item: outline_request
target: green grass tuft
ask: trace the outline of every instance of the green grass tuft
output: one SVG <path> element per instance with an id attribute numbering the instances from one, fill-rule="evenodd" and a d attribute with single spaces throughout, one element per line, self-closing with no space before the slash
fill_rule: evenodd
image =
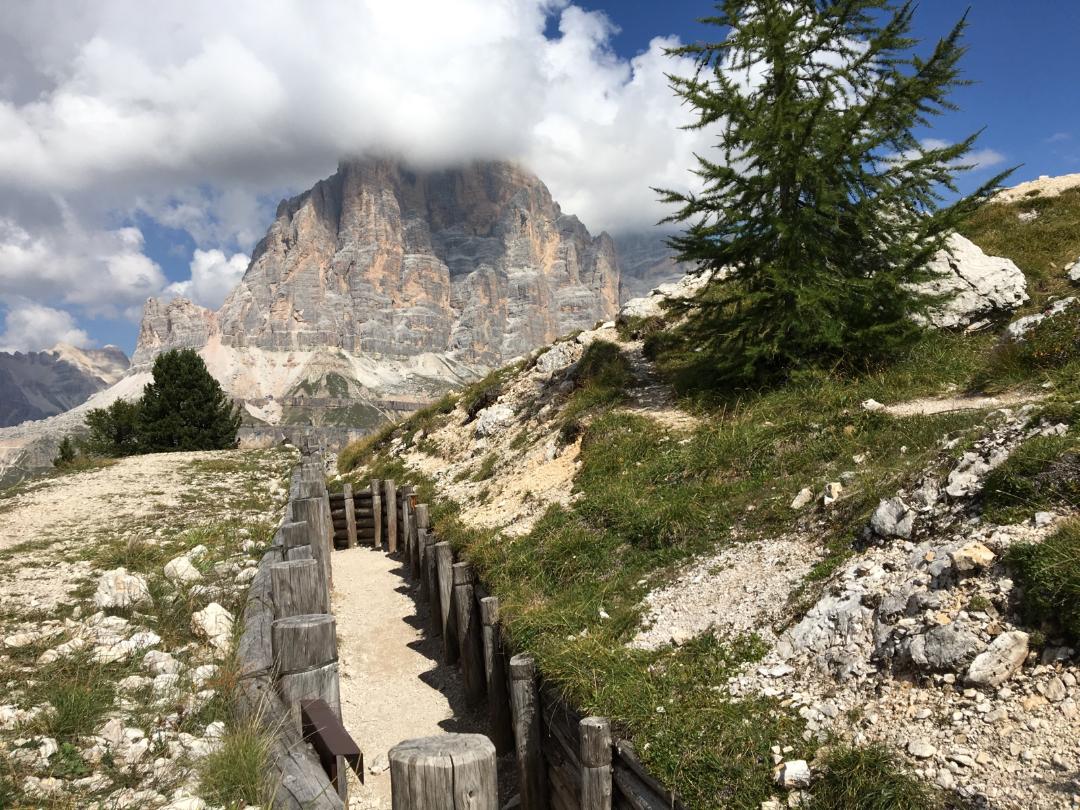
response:
<path id="1" fill-rule="evenodd" d="M 473 482 L 479 482 L 491 479 L 493 477 L 498 458 L 495 453 L 489 453 L 483 459 L 478 469 L 472 477 Z"/>
<path id="2" fill-rule="evenodd" d="M 1080 641 L 1080 519 L 1074 518 L 1063 525 L 1052 535 L 1039 544 L 1021 544 L 1010 547 L 1006 560 L 1015 571 L 1016 579 L 1022 590 L 1021 608 L 1026 621 L 1037 626 L 1043 623 L 1059 630 L 1072 642 Z"/>
<path id="3" fill-rule="evenodd" d="M 824 761 L 825 773 L 812 787 L 812 797 L 806 806 L 811 810 L 932 810 L 943 806 L 941 799 L 929 785 L 906 771 L 896 756 L 882 746 L 857 747 L 839 746 L 829 751 Z"/>
<path id="4" fill-rule="evenodd" d="M 1073 507 L 1080 505 L 1080 438 L 1070 433 L 1063 436 L 1036 437 L 1025 442 L 1012 453 L 1007 460 L 987 477 L 983 492 L 983 513 L 985 518 L 996 523 L 1013 523 L 1032 517 L 1036 512 L 1062 506 Z"/>
<path id="5" fill-rule="evenodd" d="M 270 806 L 273 786 L 269 783 L 268 768 L 270 741 L 266 731 L 253 722 L 235 726 L 227 730 L 218 749 L 199 762 L 200 795 L 209 803 L 230 808 L 241 808 L 247 806 Z"/>

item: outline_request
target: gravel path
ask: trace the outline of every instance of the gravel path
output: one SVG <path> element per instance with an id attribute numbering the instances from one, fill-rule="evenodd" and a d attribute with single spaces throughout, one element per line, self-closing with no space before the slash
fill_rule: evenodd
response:
<path id="1" fill-rule="evenodd" d="M 458 669 L 441 664 L 442 642 L 426 633 L 426 620 L 417 615 L 417 603 L 401 562 L 380 551 L 364 547 L 335 552 L 333 609 L 337 620 L 343 722 L 364 753 L 367 770 L 363 787 L 354 780 L 350 787 L 350 808 L 390 808 L 390 776 L 386 756 L 389 749 L 403 740 L 449 732 L 484 732 L 481 719 L 464 708 Z"/>

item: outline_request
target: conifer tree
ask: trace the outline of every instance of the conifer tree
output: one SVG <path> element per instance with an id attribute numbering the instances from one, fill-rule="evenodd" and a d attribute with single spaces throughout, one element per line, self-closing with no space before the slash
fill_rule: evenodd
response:
<path id="1" fill-rule="evenodd" d="M 192 349 L 171 350 L 157 356 L 153 368 L 153 381 L 145 386 L 139 409 L 139 443 L 141 452 L 158 452 L 227 449 L 235 446 L 240 420 L 239 412 L 207 369 L 201 357 Z"/>
<path id="2" fill-rule="evenodd" d="M 695 171 L 703 185 L 697 194 L 659 189 L 663 200 L 681 207 L 665 221 L 685 223 L 685 231 L 669 240 L 679 257 L 713 278 L 708 291 L 693 302 L 688 334 L 711 352 L 713 373 L 727 383 L 771 382 L 801 368 L 844 363 L 870 363 L 893 354 L 918 337 L 918 316 L 938 301 L 914 288 L 927 278 L 927 264 L 959 222 L 984 201 L 1008 173 L 1001 174 L 970 195 L 943 206 L 979 133 L 953 144 L 918 139 L 917 132 L 939 114 L 956 109 L 948 94 L 966 83 L 959 72 L 965 17 L 926 56 L 919 56 L 911 33 L 914 4 L 892 0 L 723 0 L 705 21 L 724 32 L 719 41 L 674 48 L 670 53 L 697 61 L 694 76 L 670 76 L 674 90 L 695 110 L 694 128 L 716 129 L 719 158 L 697 155 Z"/>

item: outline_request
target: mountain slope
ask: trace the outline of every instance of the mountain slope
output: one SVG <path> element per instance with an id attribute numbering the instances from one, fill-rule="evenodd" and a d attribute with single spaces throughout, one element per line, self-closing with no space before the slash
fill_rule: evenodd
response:
<path id="1" fill-rule="evenodd" d="M 95 393 L 115 383 L 128 369 L 128 359 L 120 349 L 110 346 L 99 350 L 78 348 L 65 344 L 59 344 L 50 351 L 23 353 L 0 353 L 0 426 L 16 425 L 24 421 L 42 419 L 65 411 L 82 403 Z"/>

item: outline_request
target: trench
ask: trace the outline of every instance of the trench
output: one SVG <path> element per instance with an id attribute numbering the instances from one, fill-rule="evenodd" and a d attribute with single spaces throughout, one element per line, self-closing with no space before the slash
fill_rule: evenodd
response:
<path id="1" fill-rule="evenodd" d="M 418 602 L 418 585 L 408 577 L 407 564 L 382 550 L 363 546 L 333 552 L 333 609 L 337 624 L 341 703 L 344 724 L 365 754 L 365 784 L 350 775 L 349 808 L 391 808 L 391 790 L 387 751 L 404 740 L 451 732 L 487 734 L 488 728 L 486 712 L 466 706 L 461 676 L 456 666 L 444 664 L 441 639 L 431 633 L 425 607 Z M 499 761 L 500 787 L 507 781 L 504 775 L 513 768 L 508 762 Z"/>

